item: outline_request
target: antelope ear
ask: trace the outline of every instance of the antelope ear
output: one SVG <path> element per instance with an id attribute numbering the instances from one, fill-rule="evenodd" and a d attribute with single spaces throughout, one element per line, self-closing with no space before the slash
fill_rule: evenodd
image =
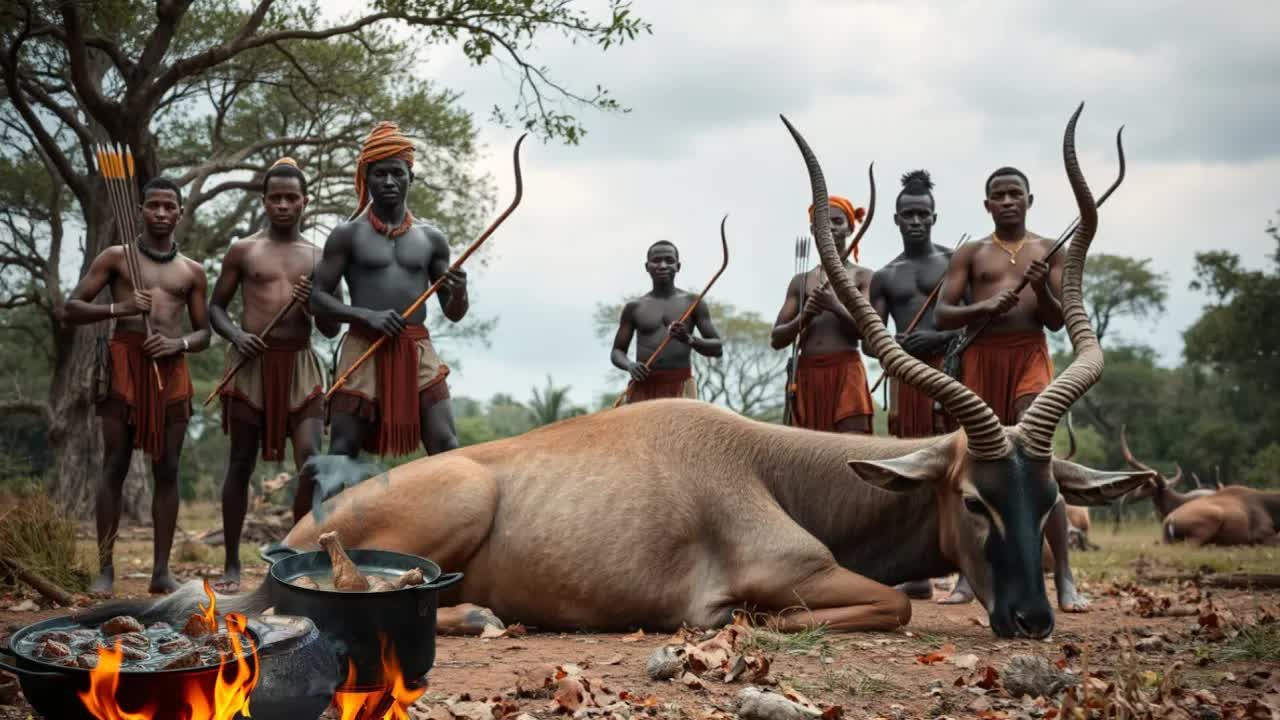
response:
<path id="1" fill-rule="evenodd" d="M 1144 470 L 1130 470 L 1114 472 L 1096 470 L 1068 461 L 1055 459 L 1052 466 L 1054 475 L 1063 497 L 1069 504 L 1085 506 L 1098 506 L 1111 504 L 1131 493 L 1134 489 L 1156 481 L 1157 475 L 1154 471 Z"/>
<path id="2" fill-rule="evenodd" d="M 909 492 L 917 490 L 923 485 L 941 479 L 945 475 L 949 460 L 949 455 L 944 447 L 935 446 L 922 449 L 897 458 L 877 460 L 850 460 L 849 465 L 860 478 L 869 484 L 891 492 Z"/>

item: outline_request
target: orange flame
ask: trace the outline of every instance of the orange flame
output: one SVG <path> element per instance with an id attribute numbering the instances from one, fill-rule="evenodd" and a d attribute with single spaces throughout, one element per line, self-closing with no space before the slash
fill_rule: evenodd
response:
<path id="1" fill-rule="evenodd" d="M 158 710 L 149 706 L 137 712 L 126 711 L 120 707 L 116 698 L 123 652 L 118 640 L 111 651 L 99 646 L 97 667 L 90 672 L 90 690 L 78 693 L 86 709 L 98 720 L 160 720 L 164 718 L 177 718 L 181 720 L 232 720 L 240 713 L 250 718 L 249 697 L 258 684 L 260 665 L 256 646 L 246 632 L 247 620 L 243 615 L 231 613 L 224 616 L 231 649 L 231 657 L 222 652 L 213 689 L 213 696 L 209 698 L 206 686 L 193 676 L 179 676 L 173 681 L 182 684 L 183 707 Z M 211 604 L 207 617 L 212 610 L 213 596 L 210 592 Z M 212 623 L 216 632 L 217 620 L 215 615 Z"/>
<path id="2" fill-rule="evenodd" d="M 203 581 L 203 587 L 210 602 L 207 608 L 201 604 L 199 606 L 203 614 L 205 624 L 211 633 L 216 633 L 218 629 L 218 621 L 216 613 L 216 596 L 212 590 L 209 582 L 206 577 Z"/>
<path id="3" fill-rule="evenodd" d="M 347 678 L 335 693 L 333 705 L 341 711 L 340 720 L 412 720 L 407 709 L 426 692 L 426 687 L 411 689 L 407 687 L 392 644 L 380 633 L 379 638 L 382 669 L 382 686 L 369 689 L 359 689 L 355 684 L 357 672 L 354 663 L 349 657 Z"/>
<path id="4" fill-rule="evenodd" d="M 98 653 L 98 665 L 90 672 L 90 686 L 87 692 L 79 690 L 78 694 L 88 711 L 99 720 L 154 720 L 154 712 L 148 707 L 137 713 L 125 711 L 114 700 L 119 681 L 119 668 L 124 655 L 118 638 L 113 648 L 109 650 L 100 646 Z"/>

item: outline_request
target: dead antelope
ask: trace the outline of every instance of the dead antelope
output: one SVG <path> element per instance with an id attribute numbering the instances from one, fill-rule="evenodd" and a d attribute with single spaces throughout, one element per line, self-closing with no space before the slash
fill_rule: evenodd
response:
<path id="1" fill-rule="evenodd" d="M 1144 498 L 1150 496 L 1157 513 L 1162 520 L 1173 511 L 1197 497 L 1212 494 L 1215 490 L 1204 488 L 1199 488 L 1183 493 L 1176 489 L 1183 478 L 1183 471 L 1180 465 L 1175 464 L 1175 474 L 1171 477 L 1166 477 L 1150 466 L 1139 461 L 1132 453 L 1127 442 L 1127 425 L 1122 425 L 1120 433 L 1120 448 L 1125 461 L 1134 469 L 1152 471 L 1153 477 L 1149 484 L 1135 492 L 1127 501 Z"/>
<path id="2" fill-rule="evenodd" d="M 1104 360 L 1081 300 L 1081 274 L 1096 225 L 1096 206 L 1076 161 L 1073 138 L 1078 109 L 1064 133 L 1064 161 L 1081 217 L 1065 264 L 1064 309 L 1077 358 L 1037 399 L 1017 426 L 1003 427 L 990 407 L 957 381 L 911 357 L 897 345 L 841 263 L 829 231 L 827 190 L 819 164 L 801 135 L 784 119 L 808 167 L 821 260 L 834 289 L 889 374 L 935 397 L 962 428 L 946 436 L 907 439 L 826 433 L 756 421 L 703 402 L 676 399 L 645 402 L 568 419 L 521 435 L 418 459 L 341 492 L 293 527 L 283 543 L 295 549 L 315 549 L 321 532 L 337 531 L 346 547 L 381 548 L 426 556 L 466 577 L 442 596 L 442 603 L 482 604 L 504 619 L 546 629 L 616 630 L 719 626 L 737 609 L 773 615 L 781 630 L 795 630 L 822 624 L 832 631 L 887 630 L 909 622 L 911 603 L 891 585 L 961 571 L 969 577 L 997 635 L 1041 638 L 1053 631 L 1054 617 L 1039 564 L 1043 527 L 1050 511 L 1063 498 L 1084 505 L 1106 504 L 1148 480 L 1150 472 L 1101 472 L 1052 457 L 1052 432 L 1067 408 L 1098 380 Z M 231 610 L 267 603 L 262 591 L 226 600 Z"/>

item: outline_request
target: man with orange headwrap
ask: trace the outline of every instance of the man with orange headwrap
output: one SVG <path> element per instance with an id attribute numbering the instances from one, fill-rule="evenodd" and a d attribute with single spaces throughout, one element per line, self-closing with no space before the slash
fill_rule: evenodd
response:
<path id="1" fill-rule="evenodd" d="M 268 225 L 256 234 L 233 243 L 226 253 L 210 301 L 209 313 L 212 329 L 228 341 L 225 362 L 228 370 L 246 360 L 232 380 L 221 390 L 223 431 L 230 435 L 229 457 L 222 492 L 225 562 L 223 577 L 213 585 L 218 592 L 238 593 L 240 577 L 240 538 L 248 505 L 248 487 L 260 447 L 263 460 L 283 461 L 286 439 L 291 440 L 295 466 L 300 472 L 309 458 L 322 450 L 325 378 L 320 358 L 311 346 L 312 322 L 308 312 L 312 273 L 321 250 L 301 236 L 300 227 L 308 198 L 306 177 L 291 158 L 282 158 L 264 174 L 261 197 Z M 293 503 L 294 522 L 311 510 L 313 483 L 301 472 Z M 242 299 L 240 324 L 235 323 L 228 310 L 238 291 Z M 327 338 L 339 333 L 339 323 L 322 321 L 316 324 Z M 265 332 L 272 318 L 293 300 L 294 307 Z"/>
<path id="2" fill-rule="evenodd" d="M 449 370 L 434 349 L 425 324 L 425 305 L 406 319 L 400 314 L 435 281 L 444 278 L 436 295 L 446 318 L 459 323 L 469 308 L 465 271 L 450 269 L 450 248 L 441 231 L 415 217 L 405 204 L 413 174 L 414 147 L 393 122 L 379 122 L 363 144 L 356 171 L 357 208 L 351 219 L 329 234 L 315 276 L 310 305 L 317 318 L 350 324 L 341 346 L 336 371 L 341 376 L 378 338 L 387 338 L 371 358 L 359 367 L 330 399 L 328 413 L 331 430 L 330 453 L 356 457 L 362 449 L 381 456 L 405 455 L 423 446 L 430 455 L 445 452 L 458 446 L 446 380 Z M 339 280 L 345 280 L 352 302 L 345 305 L 336 293 Z M 316 505 L 339 488 L 321 488 L 313 501 Z"/>
<path id="3" fill-rule="evenodd" d="M 820 431 L 871 433 L 874 410 L 859 349 L 860 335 L 853 317 L 835 295 L 821 267 L 817 265 L 814 269 L 795 275 L 791 280 L 771 334 L 771 344 L 774 349 L 784 348 L 799 336 L 800 358 L 790 392 L 794 392 L 794 425 Z M 829 216 L 833 238 L 842 255 L 855 226 L 865 215 L 865 209 L 857 208 L 846 198 L 831 195 Z M 855 263 L 846 262 L 860 291 L 867 293 L 872 275 L 871 270 L 856 264 L 859 250 L 856 246 L 851 250 Z M 809 218 L 812 231 L 813 209 L 810 205 Z"/>

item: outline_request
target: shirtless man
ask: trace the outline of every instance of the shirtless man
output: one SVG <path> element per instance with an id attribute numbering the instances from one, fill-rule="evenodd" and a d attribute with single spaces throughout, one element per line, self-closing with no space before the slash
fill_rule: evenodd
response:
<path id="1" fill-rule="evenodd" d="M 702 337 L 697 337 L 678 319 L 697 296 L 674 286 L 675 277 L 680 268 L 678 250 L 673 243 L 664 240 L 655 243 L 648 248 L 645 269 L 653 281 L 650 293 L 625 304 L 610 356 L 613 365 L 629 373 L 634 384 L 627 404 L 660 398 L 684 397 L 697 399 L 697 386 L 691 370 L 692 350 L 706 357 L 721 357 L 722 343 L 712 322 L 707 304 L 701 301 L 692 314 L 693 324 Z M 674 342 L 667 345 L 651 367 L 645 367 L 645 362 L 663 341 L 669 326 Z M 636 361 L 630 360 L 627 355 L 633 336 L 636 336 Z"/>
<path id="2" fill-rule="evenodd" d="M 114 583 L 113 551 L 122 505 L 122 491 L 134 448 L 143 449 L 151 459 L 154 483 L 152 514 L 154 530 L 152 575 L 149 587 L 151 593 L 168 593 L 179 587 L 168 567 L 179 507 L 178 467 L 194 394 L 185 354 L 204 350 L 211 341 L 205 302 L 207 279 L 200 264 L 180 254 L 173 234 L 183 211 L 180 188 L 168 178 L 156 177 L 143 186 L 141 209 L 144 231 L 131 245 L 141 275 L 136 290 L 122 245 L 110 246 L 98 255 L 65 304 L 62 321 L 74 325 L 117 320 L 109 345 L 109 390 L 97 407 L 104 443 L 102 474 L 96 500 L 96 524 L 100 571 L 89 592 L 98 597 L 111 597 Z M 93 300 L 107 286 L 113 302 L 100 305 Z M 182 314 L 188 315 L 192 332 L 183 334 Z M 152 334 L 147 336 L 142 314 L 150 314 Z M 160 390 L 156 368 L 164 387 Z"/>
<path id="3" fill-rule="evenodd" d="M 282 461 L 286 438 L 292 439 L 293 459 L 300 478 L 293 502 L 294 522 L 311 510 L 314 477 L 300 474 L 305 462 L 322 448 L 324 376 L 321 361 L 310 345 L 312 326 L 308 308 L 311 285 L 310 277 L 321 250 L 301 237 L 300 224 L 308 200 L 306 177 L 291 159 L 285 157 L 270 168 L 263 179 L 263 206 L 269 227 L 232 245 L 224 257 L 221 270 L 211 296 L 209 313 L 213 330 L 228 341 L 225 374 L 245 356 L 249 359 L 221 392 L 223 428 L 230 436 L 230 450 L 222 497 L 225 556 L 224 575 L 213 587 L 222 593 L 238 593 L 240 574 L 239 542 L 248 504 L 248 486 L 260 446 L 264 461 Z M 239 327 L 227 311 L 238 290 L 242 293 L 242 318 Z M 269 322 L 291 299 L 297 303 L 267 335 L 261 335 Z M 335 337 L 340 329 L 336 322 L 318 322 L 322 334 Z"/>
<path id="4" fill-rule="evenodd" d="M 1045 261 L 1054 241 L 1026 230 L 1026 215 L 1034 200 L 1025 174 L 1013 167 L 1001 167 L 987 178 L 984 206 L 991 215 L 996 228 L 988 238 L 968 243 L 956 252 L 948 269 L 934 316 L 938 329 L 970 328 L 991 317 L 991 325 L 970 345 L 961 358 L 961 380 L 993 408 L 1003 424 L 1014 425 L 1036 397 L 1051 382 L 1054 372 L 1044 330 L 1058 331 L 1064 324 L 1061 295 L 1064 253 Z M 1060 609 L 1069 612 L 1085 611 L 1089 604 L 1076 590 L 1068 559 L 1068 520 L 1064 503 L 1060 501 L 1050 514 L 1044 530 L 1055 559 L 1054 574 Z M 969 602 L 973 595 L 963 577 L 946 602 Z M 1025 276 L 1029 284 L 1020 294 L 1014 290 Z M 970 304 L 960 304 L 965 295 L 971 298 Z"/>
<path id="5" fill-rule="evenodd" d="M 446 379 L 449 369 L 435 352 L 424 323 L 427 310 L 425 304 L 406 321 L 400 314 L 437 279 L 444 278 L 435 296 L 448 320 L 460 322 L 469 308 L 465 271 L 449 269 L 451 251 L 442 232 L 414 217 L 405 204 L 412 177 L 414 147 L 393 122 L 380 122 L 370 134 L 363 145 L 356 173 L 356 188 L 359 204 L 353 219 L 335 228 L 326 241 L 311 293 L 311 308 L 318 321 L 349 323 L 335 371 L 340 375 L 380 337 L 388 340 L 331 396 L 328 411 L 331 430 L 330 453 L 356 458 L 361 449 L 382 456 L 405 455 L 423 446 L 429 454 L 443 453 L 458 446 Z M 344 280 L 351 294 L 351 305 L 345 304 L 336 292 L 339 280 Z M 312 502 L 316 505 L 342 488 L 325 488 Z"/>
<path id="6" fill-rule="evenodd" d="M 901 190 L 897 198 L 894 220 L 902 236 L 903 252 L 873 275 L 869 298 L 883 320 L 892 314 L 898 341 L 907 352 L 936 368 L 941 368 L 946 347 L 960 331 L 939 331 L 928 308 L 921 316 L 914 331 L 906 334 L 906 329 L 945 274 L 952 255 L 952 250 L 933 244 L 930 234 L 937 218 L 931 180 L 926 170 L 915 170 L 903 176 Z M 889 431 L 891 435 L 904 438 L 924 437 L 944 432 L 942 417 L 934 412 L 934 401 L 925 394 L 890 379 Z"/>
<path id="7" fill-rule="evenodd" d="M 933 244 L 930 232 L 937 220 L 932 180 L 926 170 L 915 170 L 902 176 L 902 188 L 896 200 L 895 222 L 903 240 L 903 252 L 874 274 L 870 286 L 870 301 L 883 320 L 892 315 L 897 332 L 896 339 L 905 351 L 939 369 L 946 348 L 958 331 L 938 331 L 934 325 L 932 311 L 922 313 L 914 331 L 907 333 L 906 329 L 945 274 L 952 255 L 951 249 Z M 943 415 L 935 412 L 932 397 L 890 378 L 889 431 L 891 435 L 904 438 L 924 437 L 945 432 Z M 932 580 L 926 578 L 899 584 L 898 589 L 915 599 L 930 599 L 933 595 Z"/>
<path id="8" fill-rule="evenodd" d="M 812 270 L 795 275 L 791 280 L 771 334 L 771 346 L 775 349 L 785 348 L 804 330 L 800 342 L 800 357 L 795 373 L 794 421 L 796 426 L 822 431 L 871 433 L 874 410 L 859 349 L 860 338 L 855 321 L 837 297 L 819 265 Z M 830 226 L 837 247 L 842 254 L 856 222 L 865 216 L 865 210 L 855 208 L 845 197 L 830 196 Z M 872 274 L 871 269 L 845 261 L 860 291 L 867 294 Z M 812 232 L 813 206 L 809 210 L 810 227 Z M 859 250 L 855 247 L 852 252 L 856 263 Z"/>

